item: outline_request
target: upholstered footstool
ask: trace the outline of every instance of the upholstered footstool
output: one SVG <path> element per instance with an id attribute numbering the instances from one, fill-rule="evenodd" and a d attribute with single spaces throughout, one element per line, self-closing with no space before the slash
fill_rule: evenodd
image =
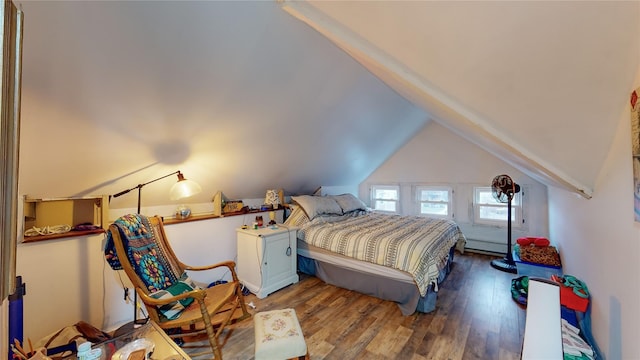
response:
<path id="1" fill-rule="evenodd" d="M 308 355 L 306 343 L 294 309 L 283 309 L 256 313 L 254 316 L 255 340 L 255 360 L 281 360 L 295 358 L 304 359 L 308 359 Z"/>

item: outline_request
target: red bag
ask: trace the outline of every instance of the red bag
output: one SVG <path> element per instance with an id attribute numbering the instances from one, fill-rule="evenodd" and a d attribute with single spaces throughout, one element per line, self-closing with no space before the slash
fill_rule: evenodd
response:
<path id="1" fill-rule="evenodd" d="M 552 280 L 560 284 L 560 301 L 562 305 L 570 309 L 582 312 L 586 312 L 589 302 L 589 292 L 585 283 L 578 279 L 570 275 L 565 275 L 563 278 L 552 274 Z"/>

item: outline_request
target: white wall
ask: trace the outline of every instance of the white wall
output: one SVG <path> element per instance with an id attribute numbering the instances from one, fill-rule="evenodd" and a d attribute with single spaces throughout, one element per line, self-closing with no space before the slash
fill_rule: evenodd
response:
<path id="1" fill-rule="evenodd" d="M 103 259 L 102 250 L 103 234 L 83 237 L 19 244 L 17 248 L 17 275 L 21 275 L 26 287 L 26 294 L 23 299 L 24 309 L 24 339 L 29 338 L 35 341 L 65 326 L 72 325 L 78 321 L 83 320 L 101 328 L 104 314 L 109 314 L 108 321 L 124 321 L 126 317 L 116 315 L 129 309 L 122 301 L 123 290 L 114 274 Z"/>
<path id="2" fill-rule="evenodd" d="M 24 339 L 30 338 L 35 341 L 65 326 L 71 325 L 81 320 L 105 330 L 114 330 L 133 319 L 133 308 L 131 303 L 125 303 L 123 286 L 132 287 L 123 271 L 114 271 L 105 263 L 103 255 L 104 235 L 88 236 L 21 244 L 17 247 L 17 274 L 22 276 L 26 286 L 26 295 L 24 299 Z M 258 213 L 167 225 L 165 229 L 177 256 L 189 265 L 205 265 L 227 260 L 235 260 L 237 256 L 235 229 L 244 224 L 251 224 L 256 215 L 261 215 L 268 220 L 268 212 Z M 214 271 L 199 273 L 191 273 L 192 278 L 206 286 L 212 282 L 223 278 L 229 280 L 229 273 Z M 277 215 L 278 221 L 282 221 L 282 210 Z"/>
<path id="3" fill-rule="evenodd" d="M 359 197 L 370 205 L 370 185 L 375 184 L 399 184 L 401 188 L 401 208 L 403 214 L 411 214 L 414 206 L 412 191 L 412 184 L 452 184 L 454 189 L 454 205 L 455 221 L 459 223 L 469 242 L 488 251 L 506 251 L 506 229 L 472 224 L 472 202 L 474 186 L 490 186 L 492 179 L 497 175 L 504 173 L 509 175 L 526 190 L 527 206 L 524 210 L 527 222 L 523 228 L 519 229 L 514 228 L 512 238 L 528 235 L 533 236 L 548 236 L 547 204 L 546 187 L 473 144 L 463 139 L 437 123 L 433 121 L 427 125 L 364 181 L 359 187 Z"/>
<path id="4" fill-rule="evenodd" d="M 637 359 L 640 355 L 638 343 L 640 336 L 640 288 L 638 278 L 640 271 L 640 223 L 634 222 L 631 141 L 630 109 L 628 105 L 622 109 L 615 139 L 599 177 L 593 198 L 589 201 L 555 188 L 549 187 L 549 203 L 550 233 L 559 243 L 565 273 L 574 275 L 585 281 L 591 294 L 592 329 L 597 342 L 607 359 Z M 640 72 L 633 87 L 640 87 Z"/>
<path id="5" fill-rule="evenodd" d="M 320 189 L 320 194 L 318 195 L 338 195 L 348 193 L 358 196 L 358 186 L 356 185 L 334 186 L 327 186 L 323 185 Z"/>

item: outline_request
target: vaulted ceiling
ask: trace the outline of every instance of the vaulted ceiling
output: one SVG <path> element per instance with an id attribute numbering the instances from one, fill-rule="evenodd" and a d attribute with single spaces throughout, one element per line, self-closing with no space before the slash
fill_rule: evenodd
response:
<path id="1" fill-rule="evenodd" d="M 234 1 L 100 2 L 28 1 L 21 4 L 25 14 L 24 34 L 20 192 L 33 196 L 48 197 L 112 194 L 179 169 L 202 185 L 204 191 L 192 202 L 207 202 L 218 189 L 233 198 L 261 197 L 267 188 L 282 187 L 289 193 L 306 193 L 321 185 L 357 185 L 432 119 L 542 181 L 590 196 L 638 67 L 639 6 L 637 2 L 294 2 Z M 145 187 L 145 205 L 167 204 L 166 194 L 172 180 Z M 111 207 L 134 207 L 135 196 L 113 199 Z"/>
<path id="2" fill-rule="evenodd" d="M 590 198 L 639 65 L 640 10 L 637 2 L 490 2 L 486 1 L 464 2 L 332 2 L 320 1 L 302 2 L 290 1 L 284 6 L 287 11 L 324 34 L 400 93 L 424 109 L 433 119 L 545 183 L 560 186 Z"/>

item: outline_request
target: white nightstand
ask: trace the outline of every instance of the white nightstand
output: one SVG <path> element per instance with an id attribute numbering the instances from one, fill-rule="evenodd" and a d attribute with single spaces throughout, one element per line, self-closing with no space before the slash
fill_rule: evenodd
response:
<path id="1" fill-rule="evenodd" d="M 251 228 L 247 229 L 237 229 L 237 246 L 238 250 L 237 267 L 237 273 L 240 280 L 251 292 L 261 299 L 273 292 L 293 283 L 297 283 L 299 279 L 297 272 L 296 234 L 297 228 L 278 224 L 273 228 L 269 226 L 255 230 Z"/>

